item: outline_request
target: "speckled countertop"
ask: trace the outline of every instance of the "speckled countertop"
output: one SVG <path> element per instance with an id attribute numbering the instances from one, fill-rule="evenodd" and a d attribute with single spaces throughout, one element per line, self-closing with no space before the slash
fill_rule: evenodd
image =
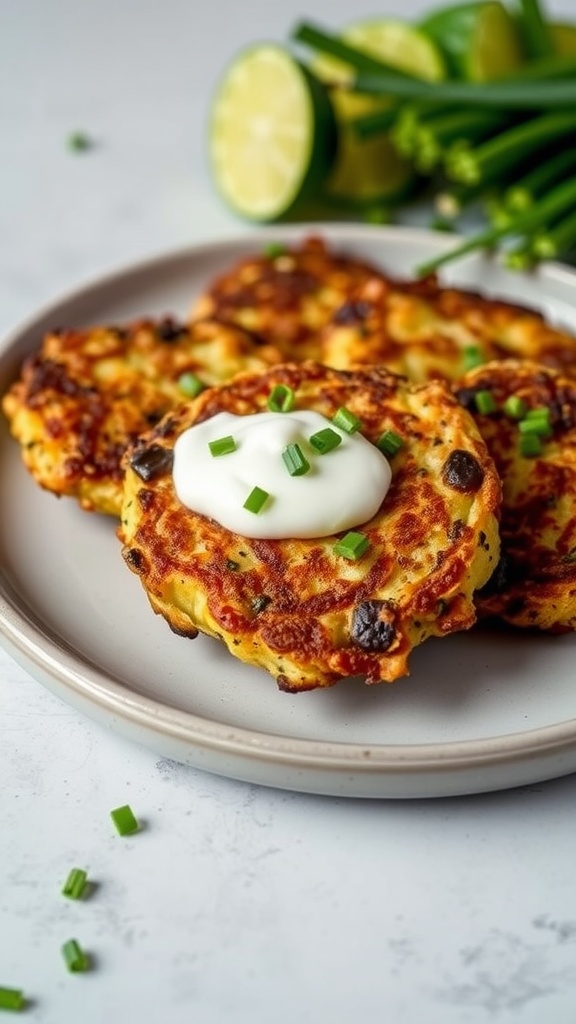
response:
<path id="1" fill-rule="evenodd" d="M 0 985 L 21 987 L 29 997 L 24 1018 L 44 1024 L 158 1023 L 316 1024 L 358 1021 L 401 1024 L 573 1024 L 576 1014 L 575 776 L 490 796 L 405 802 L 347 800 L 281 792 L 199 772 L 134 745 L 62 703 L 0 650 Z M 252 38 L 283 38 L 302 11 L 294 2 L 215 0 L 206 5 L 182 0 L 103 0 L 93 4 L 67 0 L 0 0 L 0 334 L 4 334 L 57 295 L 130 261 L 199 240 L 244 232 L 214 197 L 205 165 L 203 140 L 207 97 L 227 57 Z M 60 961 L 59 945 L 74 934 L 92 952 L 94 970 L 84 975 L 67 974 Z M 75 904 L 59 896 L 60 882 L 72 865 L 86 866 L 95 885 L 89 899 Z M 120 839 L 109 824 L 109 809 L 127 801 L 139 812 L 144 828 L 133 838 Z M 350 18 L 344 0 L 309 0 L 305 15 L 335 26 Z M 97 144 L 87 154 L 71 154 L 65 140 L 75 129 L 89 133 Z M 399 5 L 403 14 L 418 13 L 425 5 L 417 0 Z M 574 14 L 572 0 L 556 0 L 554 11 Z M 386 0 L 379 9 L 391 14 L 395 5 Z"/>

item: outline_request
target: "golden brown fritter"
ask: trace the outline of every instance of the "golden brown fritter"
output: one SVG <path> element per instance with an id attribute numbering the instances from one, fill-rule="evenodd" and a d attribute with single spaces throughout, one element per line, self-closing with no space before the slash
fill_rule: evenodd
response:
<path id="1" fill-rule="evenodd" d="M 227 385 L 212 388 L 168 416 L 125 457 L 126 475 L 120 535 L 125 563 L 139 576 L 154 610 L 165 617 L 175 632 L 193 638 L 199 630 L 223 641 L 234 656 L 270 671 L 282 690 L 297 691 L 332 685 L 343 677 L 362 675 L 371 683 L 407 675 L 410 650 L 427 638 L 469 628 L 475 620 L 473 594 L 488 578 L 500 557 L 497 520 L 502 489 L 493 464 L 471 418 L 440 380 L 416 387 L 385 370 L 372 368 L 350 373 L 306 362 L 281 365 L 261 373 L 241 375 Z M 294 390 L 297 409 L 313 409 L 329 420 L 342 405 L 362 420 L 362 434 L 374 444 L 387 429 L 403 438 L 403 446 L 392 460 L 392 485 L 376 514 L 359 528 L 371 545 L 357 562 L 335 554 L 334 545 L 341 535 L 301 540 L 250 540 L 185 507 L 176 497 L 172 474 L 173 446 L 184 430 L 223 411 L 243 415 L 266 411 L 268 395 L 280 383 Z"/>
<path id="2" fill-rule="evenodd" d="M 459 400 L 471 411 L 493 457 L 503 483 L 503 500 L 501 530 L 502 555 L 499 567 L 491 580 L 477 598 L 478 611 L 484 616 L 495 616 L 512 625 L 559 632 L 576 629 L 576 381 L 544 366 L 524 361 L 511 360 L 490 363 L 468 373 L 455 388 Z M 519 421 L 506 414 L 502 406 L 511 396 L 520 399 L 528 410 L 544 407 L 549 410 L 550 436 L 541 436 L 541 454 L 526 456 L 521 453 L 522 428 Z M 494 411 L 483 414 L 477 411 L 477 392 L 485 392 L 493 397 Z"/>
<path id="3" fill-rule="evenodd" d="M 219 276 L 196 302 L 192 317 L 214 316 L 223 321 L 238 324 L 278 347 L 286 360 L 320 359 L 321 355 L 319 333 L 334 312 L 349 300 L 359 286 L 379 275 L 378 269 L 366 262 L 340 252 L 333 252 L 320 238 L 312 237 L 294 246 L 270 246 L 260 254 L 247 257 Z"/>
<path id="4" fill-rule="evenodd" d="M 513 357 L 535 360 L 576 376 L 576 338 L 567 332 L 551 326 L 538 312 L 498 299 L 491 299 L 470 291 L 440 285 L 435 276 L 414 282 L 394 280 L 381 275 L 361 284 L 354 295 L 336 311 L 323 332 L 319 360 L 334 367 L 347 368 L 358 365 L 381 364 L 418 382 L 437 377 L 455 380 L 476 362 Z"/>
<path id="5" fill-rule="evenodd" d="M 3 406 L 12 433 L 21 446 L 23 461 L 39 485 L 59 496 L 74 496 L 83 508 L 119 516 L 122 484 L 121 457 L 128 444 L 182 400 L 182 374 L 193 373 L 208 385 L 226 380 L 241 369 L 256 369 L 277 362 L 280 356 L 272 347 L 261 343 L 240 328 L 205 319 L 186 327 L 168 318 L 160 321 L 141 320 L 123 327 L 96 327 L 85 330 L 54 330 L 43 339 L 40 351 L 26 359 L 20 378 L 3 398 Z"/>

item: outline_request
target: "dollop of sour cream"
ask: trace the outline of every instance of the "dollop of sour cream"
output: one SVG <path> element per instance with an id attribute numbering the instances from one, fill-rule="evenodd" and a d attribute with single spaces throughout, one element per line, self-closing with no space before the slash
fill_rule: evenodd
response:
<path id="1" fill-rule="evenodd" d="M 242 416 L 223 412 L 186 430 L 177 439 L 174 450 L 173 478 L 176 495 L 185 506 L 214 520 L 231 531 L 250 538 L 270 539 L 322 537 L 363 524 L 377 512 L 388 490 L 391 478 L 390 464 L 380 450 L 359 433 L 347 434 L 319 413 L 309 410 L 296 410 L 288 413 L 264 412 Z M 311 468 L 305 475 L 291 476 L 282 457 L 283 449 L 297 443 Z M 310 436 L 330 426 L 342 439 L 339 445 L 325 454 L 319 454 L 309 443 Z M 244 508 L 244 503 L 255 486 L 262 489 L 270 495 L 258 514 Z M 233 437 L 237 448 L 227 454 L 213 456 L 208 443 L 229 435 Z"/>

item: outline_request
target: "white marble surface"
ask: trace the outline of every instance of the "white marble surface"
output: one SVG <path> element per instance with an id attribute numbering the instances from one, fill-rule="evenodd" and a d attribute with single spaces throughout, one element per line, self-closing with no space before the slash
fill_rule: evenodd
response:
<path id="1" fill-rule="evenodd" d="M 311 797 L 250 786 L 185 768 L 127 743 L 64 705 L 0 652 L 0 985 L 23 987 L 30 1001 L 24 1018 L 46 1024 L 230 1022 L 234 1024 L 349 1021 L 443 1024 L 573 1024 L 576 1012 L 576 886 L 574 875 L 576 777 L 493 796 L 424 802 L 368 802 Z M 203 150 L 207 99 L 222 65 L 241 45 L 256 38 L 283 38 L 303 11 L 291 0 L 165 1 L 0 0 L 0 331 L 3 335 L 47 300 L 122 263 L 203 238 L 242 233 L 245 229 L 220 206 L 209 182 Z M 72 865 L 86 866 L 95 885 L 90 899 L 76 905 L 59 896 L 60 885 Z M 66 974 L 58 946 L 73 935 L 94 955 L 94 971 L 85 975 Z M 129 801 L 146 826 L 133 838 L 119 839 L 108 820 L 110 808 Z M 350 18 L 343 0 L 308 0 L 305 14 L 334 27 Z M 76 129 L 95 137 L 96 148 L 81 156 L 68 151 L 65 138 Z M 425 4 L 383 2 L 381 12 L 417 13 Z M 573 0 L 550 4 L 558 14 L 575 14 Z"/>

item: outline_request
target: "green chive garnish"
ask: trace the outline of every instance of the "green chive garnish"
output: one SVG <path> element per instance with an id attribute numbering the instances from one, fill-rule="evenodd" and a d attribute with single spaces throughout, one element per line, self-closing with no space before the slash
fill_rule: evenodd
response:
<path id="1" fill-rule="evenodd" d="M 291 476 L 298 476 L 305 475 L 310 469 L 310 465 L 301 450 L 300 446 L 296 443 L 291 443 L 282 451 L 282 457 L 287 469 Z"/>
<path id="2" fill-rule="evenodd" d="M 550 419 L 550 408 L 547 406 L 540 406 L 527 410 L 525 417 L 528 420 L 543 420 L 549 423 Z"/>
<path id="3" fill-rule="evenodd" d="M 358 532 L 352 531 L 348 533 L 339 541 L 334 546 L 335 553 L 344 557 L 350 560 L 358 560 L 368 549 L 370 545 L 369 538 Z"/>
<path id="4" fill-rule="evenodd" d="M 331 428 L 327 427 L 310 436 L 309 441 L 313 448 L 321 454 L 325 454 L 340 445 L 342 441 L 342 437 L 335 431 Z"/>
<path id="5" fill-rule="evenodd" d="M 287 250 L 285 246 L 279 243 L 272 242 L 265 246 L 264 251 L 264 255 L 266 258 L 273 259 L 279 256 L 286 254 Z"/>
<path id="6" fill-rule="evenodd" d="M 85 152 L 93 147 L 93 142 L 87 134 L 82 132 L 75 132 L 70 134 L 67 141 L 68 147 L 71 151 L 78 152 Z"/>
<path id="7" fill-rule="evenodd" d="M 526 414 L 526 404 L 523 399 L 515 395 L 510 395 L 503 404 L 503 410 L 507 417 L 514 420 L 522 420 Z"/>
<path id="8" fill-rule="evenodd" d="M 244 503 L 243 507 L 249 511 L 255 514 L 259 513 L 270 496 L 268 492 L 255 485 Z"/>
<path id="9" fill-rule="evenodd" d="M 332 418 L 333 424 L 348 433 L 351 434 L 361 429 L 362 423 L 360 419 L 346 407 L 342 406 L 337 411 Z"/>
<path id="10" fill-rule="evenodd" d="M 0 1009 L 19 1011 L 24 1008 L 25 1002 L 24 996 L 22 990 L 5 987 L 0 987 Z"/>
<path id="11" fill-rule="evenodd" d="M 181 391 L 188 397 L 194 398 L 202 392 L 207 387 L 204 383 L 197 375 L 192 372 L 183 372 L 178 379 L 178 385 Z"/>
<path id="12" fill-rule="evenodd" d="M 268 398 L 267 404 L 269 409 L 274 412 L 279 412 L 286 413 L 293 409 L 295 402 L 295 394 L 292 388 L 286 385 L 280 384 L 274 386 Z"/>
<path id="13" fill-rule="evenodd" d="M 225 436 L 209 442 L 208 446 L 213 457 L 217 457 L 234 452 L 237 448 L 236 442 L 231 435 Z"/>
<path id="14" fill-rule="evenodd" d="M 394 457 L 400 449 L 404 446 L 404 439 L 393 430 L 386 430 L 380 437 L 377 442 L 377 446 L 382 453 L 387 457 Z"/>
<path id="15" fill-rule="evenodd" d="M 139 831 L 140 826 L 132 810 L 129 805 L 124 805 L 111 811 L 110 815 L 117 830 L 121 836 L 129 835 Z"/>
<path id="16" fill-rule="evenodd" d="M 480 390 L 475 395 L 475 403 L 477 411 L 481 414 L 489 414 L 495 412 L 497 407 L 494 397 L 491 391 L 487 390 Z"/>
<path id="17" fill-rule="evenodd" d="M 90 965 L 89 959 L 87 955 L 82 949 L 76 939 L 69 939 L 62 947 L 62 954 L 69 971 L 74 972 L 82 972 L 88 970 Z"/>
<path id="18" fill-rule="evenodd" d="M 525 418 L 518 423 L 518 429 L 522 435 L 535 434 L 543 438 L 551 436 L 552 432 L 548 418 L 541 416 L 534 416 Z"/>
<path id="19" fill-rule="evenodd" d="M 485 359 L 483 352 L 478 346 L 465 346 L 462 357 L 464 370 L 470 370 L 484 363 Z"/>
<path id="20" fill-rule="evenodd" d="M 84 870 L 76 868 L 72 868 L 61 890 L 62 894 L 72 899 L 81 899 L 86 887 L 87 881 L 87 874 Z"/>
<path id="21" fill-rule="evenodd" d="M 523 434 L 520 438 L 519 450 L 521 455 L 525 457 L 534 457 L 540 455 L 542 451 L 542 444 L 540 436 L 534 432 Z"/>

